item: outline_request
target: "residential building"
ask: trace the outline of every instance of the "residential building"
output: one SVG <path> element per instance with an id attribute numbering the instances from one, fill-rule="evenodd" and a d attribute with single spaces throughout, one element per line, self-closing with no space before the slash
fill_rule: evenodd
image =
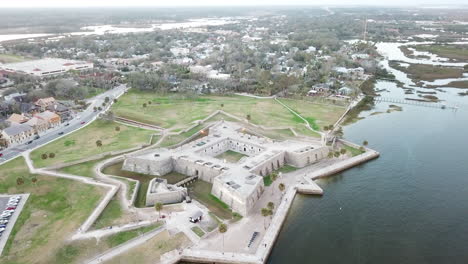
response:
<path id="1" fill-rule="evenodd" d="M 57 126 L 60 125 L 61 121 L 61 119 L 59 115 L 50 111 L 46 110 L 45 112 L 39 113 L 33 116 L 45 120 L 48 124 L 48 128 L 52 128 Z"/>
<path id="2" fill-rule="evenodd" d="M 38 99 L 35 103 L 35 105 L 37 106 L 42 110 L 40 111 L 45 111 L 45 110 L 48 106 L 55 105 L 56 103 L 56 101 L 54 97 L 46 97 L 48 98 L 44 98 Z"/>
<path id="3" fill-rule="evenodd" d="M 19 124 L 21 124 L 26 122 L 30 119 L 22 114 L 18 114 L 14 113 L 6 120 L 10 125 Z"/>
<path id="4" fill-rule="evenodd" d="M 37 117 L 33 117 L 25 123 L 33 128 L 35 133 L 38 134 L 43 132 L 47 130 L 49 125 L 48 122 L 43 119 Z"/>
<path id="5" fill-rule="evenodd" d="M 35 132 L 33 127 L 32 127 L 27 124 L 16 124 L 7 128 L 2 131 L 2 135 L 5 141 L 7 147 L 14 145 L 20 144 L 26 141 L 31 139 L 34 135 Z"/>
<path id="6" fill-rule="evenodd" d="M 90 62 L 79 61 L 62 59 L 58 58 L 46 58 L 44 59 L 36 60 L 5 64 L 0 65 L 0 69 L 10 72 L 24 73 L 27 74 L 40 77 L 61 74 L 71 70 L 81 70 L 92 69 L 94 65 Z"/>

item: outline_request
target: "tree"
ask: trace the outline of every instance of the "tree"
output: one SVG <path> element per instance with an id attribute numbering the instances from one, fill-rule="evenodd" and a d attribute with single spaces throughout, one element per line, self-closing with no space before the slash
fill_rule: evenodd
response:
<path id="1" fill-rule="evenodd" d="M 114 99 L 113 102 L 116 103 L 118 102 L 118 99 Z"/>
<path id="2" fill-rule="evenodd" d="M 17 185 L 22 185 L 24 183 L 24 179 L 20 177 L 19 178 L 18 177 L 16 181 Z"/>
<path id="3" fill-rule="evenodd" d="M 101 140 L 97 140 L 96 143 L 97 147 L 102 147 L 102 141 Z"/>
<path id="4" fill-rule="evenodd" d="M 278 175 L 276 172 L 272 172 L 270 175 L 270 177 L 273 182 L 277 179 Z"/>
<path id="5" fill-rule="evenodd" d="M 221 223 L 218 228 L 218 231 L 222 234 L 223 238 L 223 255 L 224 253 L 224 233 L 228 232 L 227 231 L 227 225 L 223 223 Z"/>
<path id="6" fill-rule="evenodd" d="M 340 152 L 339 151 L 335 151 L 334 153 L 334 157 L 338 158 L 340 156 Z"/>
<path id="7" fill-rule="evenodd" d="M 34 176 L 31 180 L 32 183 L 35 184 L 37 183 L 37 178 L 35 177 Z"/>
<path id="8" fill-rule="evenodd" d="M 148 105 L 151 105 L 153 103 L 150 101 L 148 101 Z"/>
<path id="9" fill-rule="evenodd" d="M 105 97 L 105 103 L 107 103 L 111 100 L 110 99 L 109 97 Z"/>
<path id="10" fill-rule="evenodd" d="M 252 115 L 248 114 L 247 113 L 246 118 L 249 122 L 251 120 L 251 116 Z"/>
<path id="11" fill-rule="evenodd" d="M 362 152 L 365 152 L 365 148 L 362 146 L 358 149 Z"/>
<path id="12" fill-rule="evenodd" d="M 51 152 L 50 154 L 49 152 L 49 158 L 54 158 L 55 157 L 55 153 Z"/>
<path id="13" fill-rule="evenodd" d="M 161 211 L 163 208 L 163 204 L 159 202 L 155 204 L 155 210 L 159 212 L 159 219 L 161 216 Z"/>
<path id="14" fill-rule="evenodd" d="M 368 141 L 366 140 L 364 140 L 363 143 L 364 146 L 367 146 L 368 145 Z"/>
<path id="15" fill-rule="evenodd" d="M 268 202 L 267 207 L 269 210 L 273 211 L 274 207 L 275 206 L 273 202 Z"/>
<path id="16" fill-rule="evenodd" d="M 222 103 L 219 105 L 222 107 L 224 107 L 224 104 Z"/>
<path id="17" fill-rule="evenodd" d="M 342 155 L 345 155 L 347 151 L 345 148 L 342 148 L 340 151 L 341 156 Z"/>
<path id="18" fill-rule="evenodd" d="M 334 157 L 334 155 L 332 151 L 329 151 L 327 157 L 330 159 Z"/>
<path id="19" fill-rule="evenodd" d="M 272 211 L 270 209 L 266 208 L 262 208 L 261 211 L 261 213 L 264 218 L 264 227 L 266 230 L 266 217 L 272 214 Z"/>
<path id="20" fill-rule="evenodd" d="M 118 126 L 116 126 L 115 129 L 115 131 L 120 131 L 120 127 Z"/>
<path id="21" fill-rule="evenodd" d="M 283 196 L 283 193 L 285 189 L 285 184 L 284 183 L 280 183 L 278 186 L 279 189 Z"/>
<path id="22" fill-rule="evenodd" d="M 42 153 L 44 154 L 41 154 L 41 159 L 45 160 L 46 158 L 47 160 L 48 156 L 46 153 Z"/>
<path id="23" fill-rule="evenodd" d="M 144 102 L 142 106 L 145 108 L 147 107 L 147 104 L 145 103 Z"/>

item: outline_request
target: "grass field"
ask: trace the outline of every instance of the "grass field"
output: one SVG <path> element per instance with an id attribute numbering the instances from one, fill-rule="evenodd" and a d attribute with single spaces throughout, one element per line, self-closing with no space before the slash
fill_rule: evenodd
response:
<path id="1" fill-rule="evenodd" d="M 106 264 L 140 263 L 138 264 L 142 264 L 153 263 L 157 260 L 159 260 L 161 255 L 172 250 L 185 247 L 191 244 L 190 240 L 185 236 L 182 232 L 178 233 L 171 237 L 168 231 L 163 231 L 142 245 L 134 248 L 106 262 Z"/>
<path id="2" fill-rule="evenodd" d="M 1 264 L 32 263 L 67 263 L 55 261 L 55 257 L 69 235 L 78 229 L 95 207 L 103 194 L 103 191 L 95 187 L 66 179 L 29 174 L 25 162 L 21 157 L 0 166 L 0 193 L 14 194 L 19 193 L 27 193 L 31 194 L 13 229 L 0 260 Z M 23 184 L 17 186 L 17 180 L 21 176 L 24 180 Z M 37 176 L 37 181 L 34 185 L 30 179 Z"/>
<path id="3" fill-rule="evenodd" d="M 50 143 L 32 152 L 31 157 L 36 167 L 44 167 L 56 164 L 70 162 L 82 159 L 94 155 L 106 152 L 127 149 L 141 144 L 148 143 L 149 137 L 153 132 L 148 130 L 116 124 L 108 121 L 97 120 L 87 126 L 73 133 Z M 42 153 L 55 153 L 55 158 L 41 159 Z M 97 139 L 102 141 L 102 145 L 100 148 L 96 144 Z M 120 127 L 120 131 L 115 130 L 116 125 Z"/>
<path id="4" fill-rule="evenodd" d="M 196 226 L 192 227 L 191 229 L 197 236 L 202 237 L 206 234 L 205 233 L 200 227 Z"/>
<path id="5" fill-rule="evenodd" d="M 110 226 L 114 223 L 114 221 L 122 216 L 123 212 L 120 204 L 118 198 L 114 197 L 109 203 L 103 211 L 101 215 L 97 218 L 96 222 L 93 224 L 93 228 L 98 229 Z"/>
<path id="6" fill-rule="evenodd" d="M 70 166 L 62 168 L 58 171 L 63 172 L 69 174 L 81 176 L 90 177 L 94 177 L 94 171 L 93 169 L 95 165 L 104 160 L 105 159 L 100 159 L 98 160 L 85 162 Z"/>
<path id="7" fill-rule="evenodd" d="M 156 224 L 128 231 L 121 232 L 107 237 L 101 238 L 99 241 L 95 239 L 90 239 L 70 242 L 63 245 L 54 256 L 52 261 L 47 263 L 84 263 L 85 260 L 95 256 L 111 248 L 119 245 L 161 226 L 161 223 L 156 223 Z"/>
<path id="8" fill-rule="evenodd" d="M 272 99 L 261 99 L 239 96 L 201 96 L 165 95 L 131 90 L 125 95 L 121 97 L 117 103 L 112 106 L 112 110 L 116 115 L 142 122 L 154 124 L 167 128 L 175 129 L 186 128 L 193 121 L 202 119 L 217 110 L 222 110 L 244 119 L 249 115 L 252 123 L 270 127 L 287 126 L 293 127 L 297 129 L 299 133 L 311 136 L 317 136 L 312 133 L 308 132 L 304 126 L 303 121 L 299 119 L 285 108 Z M 346 108 L 333 105 L 307 103 L 303 101 L 287 100 L 289 106 L 289 104 L 303 114 L 311 121 L 319 126 L 327 125 L 335 122 Z M 147 106 L 143 107 L 143 103 L 147 103 Z M 151 105 L 147 102 L 151 100 Z"/>
<path id="9" fill-rule="evenodd" d="M 11 54 L 0 54 L 0 62 L 3 63 L 13 63 L 26 61 L 26 59 L 22 56 Z"/>
<path id="10" fill-rule="evenodd" d="M 346 107 L 335 105 L 328 105 L 316 104 L 301 100 L 281 99 L 281 101 L 292 109 L 297 112 L 308 121 L 313 129 L 317 130 L 321 130 L 325 126 L 335 123 L 344 112 L 346 109 Z M 293 117 L 295 122 L 300 123 L 304 122 L 296 116 Z M 303 130 L 301 128 L 298 132 Z"/>
<path id="11" fill-rule="evenodd" d="M 222 153 L 215 157 L 216 158 L 221 160 L 225 160 L 228 162 L 232 163 L 236 163 L 241 159 L 244 157 L 248 156 L 247 155 L 233 151 L 229 150 L 227 151 Z"/>

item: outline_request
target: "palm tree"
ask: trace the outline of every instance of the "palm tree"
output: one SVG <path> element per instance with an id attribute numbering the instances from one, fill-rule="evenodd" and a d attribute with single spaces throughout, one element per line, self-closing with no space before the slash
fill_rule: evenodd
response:
<path id="1" fill-rule="evenodd" d="M 273 211 L 274 207 L 275 206 L 273 202 L 268 202 L 267 207 L 269 210 Z"/>
<path id="2" fill-rule="evenodd" d="M 51 152 L 50 154 L 49 152 L 49 158 L 54 158 L 55 157 L 55 153 Z"/>
<path id="3" fill-rule="evenodd" d="M 329 151 L 327 157 L 330 159 L 334 157 L 334 155 L 332 151 Z"/>
<path id="4" fill-rule="evenodd" d="M 224 233 L 228 232 L 227 231 L 227 225 L 223 223 L 221 223 L 218 228 L 218 231 L 222 234 L 223 238 L 223 255 L 224 253 Z"/>
<path id="5" fill-rule="evenodd" d="M 277 179 L 278 175 L 276 172 L 272 172 L 270 175 L 270 177 L 273 182 Z"/>
<path id="6" fill-rule="evenodd" d="M 264 227 L 266 230 L 266 223 L 265 221 L 267 216 L 268 216 L 273 213 L 272 212 L 272 211 L 267 208 L 262 208 L 261 211 L 261 213 L 264 218 Z"/>
<path id="7" fill-rule="evenodd" d="M 340 151 L 341 156 L 342 155 L 345 155 L 347 151 L 345 148 L 342 148 Z"/>
<path id="8" fill-rule="evenodd" d="M 334 157 L 338 158 L 340 156 L 340 152 L 338 151 L 337 150 L 334 154 Z"/>
<path id="9" fill-rule="evenodd" d="M 47 160 L 48 156 L 46 153 L 42 153 L 44 154 L 41 154 L 41 159 L 45 160 L 46 158 Z"/>
<path id="10" fill-rule="evenodd" d="M 363 143 L 364 146 L 367 146 L 368 145 L 368 141 L 366 140 L 364 140 Z"/>
<path id="11" fill-rule="evenodd" d="M 158 203 L 155 204 L 155 210 L 159 212 L 159 219 L 161 215 L 161 211 L 163 208 L 163 204 L 158 202 Z"/>
<path id="12" fill-rule="evenodd" d="M 144 102 L 142 106 L 145 108 L 147 106 L 146 102 L 145 104 Z"/>
<path id="13" fill-rule="evenodd" d="M 283 197 L 283 193 L 285 189 L 285 184 L 284 183 L 280 183 L 278 186 L 279 189 L 282 194 Z"/>

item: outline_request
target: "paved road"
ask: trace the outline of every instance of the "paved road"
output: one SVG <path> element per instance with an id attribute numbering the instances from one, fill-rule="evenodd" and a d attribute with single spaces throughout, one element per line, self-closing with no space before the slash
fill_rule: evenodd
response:
<path id="1" fill-rule="evenodd" d="M 78 113 L 76 117 L 72 120 L 66 123 L 62 124 L 58 127 L 47 131 L 47 133 L 41 135 L 40 139 L 34 140 L 30 145 L 23 144 L 16 146 L 11 147 L 4 150 L 0 151 L 3 155 L 0 159 L 0 164 L 15 158 L 19 156 L 23 152 L 27 150 L 32 150 L 70 133 L 78 129 L 91 122 L 96 118 L 98 114 L 102 112 L 94 112 L 92 108 L 101 106 L 105 99 L 105 97 L 108 97 L 112 99 L 117 98 L 124 93 L 127 89 L 126 85 L 122 84 L 122 85 L 116 87 L 92 98 L 87 101 L 91 104 L 85 111 Z M 63 132 L 63 135 L 59 135 L 58 132 Z M 85 122 L 85 125 L 80 123 Z M 65 125 L 68 123 L 68 126 Z"/>

